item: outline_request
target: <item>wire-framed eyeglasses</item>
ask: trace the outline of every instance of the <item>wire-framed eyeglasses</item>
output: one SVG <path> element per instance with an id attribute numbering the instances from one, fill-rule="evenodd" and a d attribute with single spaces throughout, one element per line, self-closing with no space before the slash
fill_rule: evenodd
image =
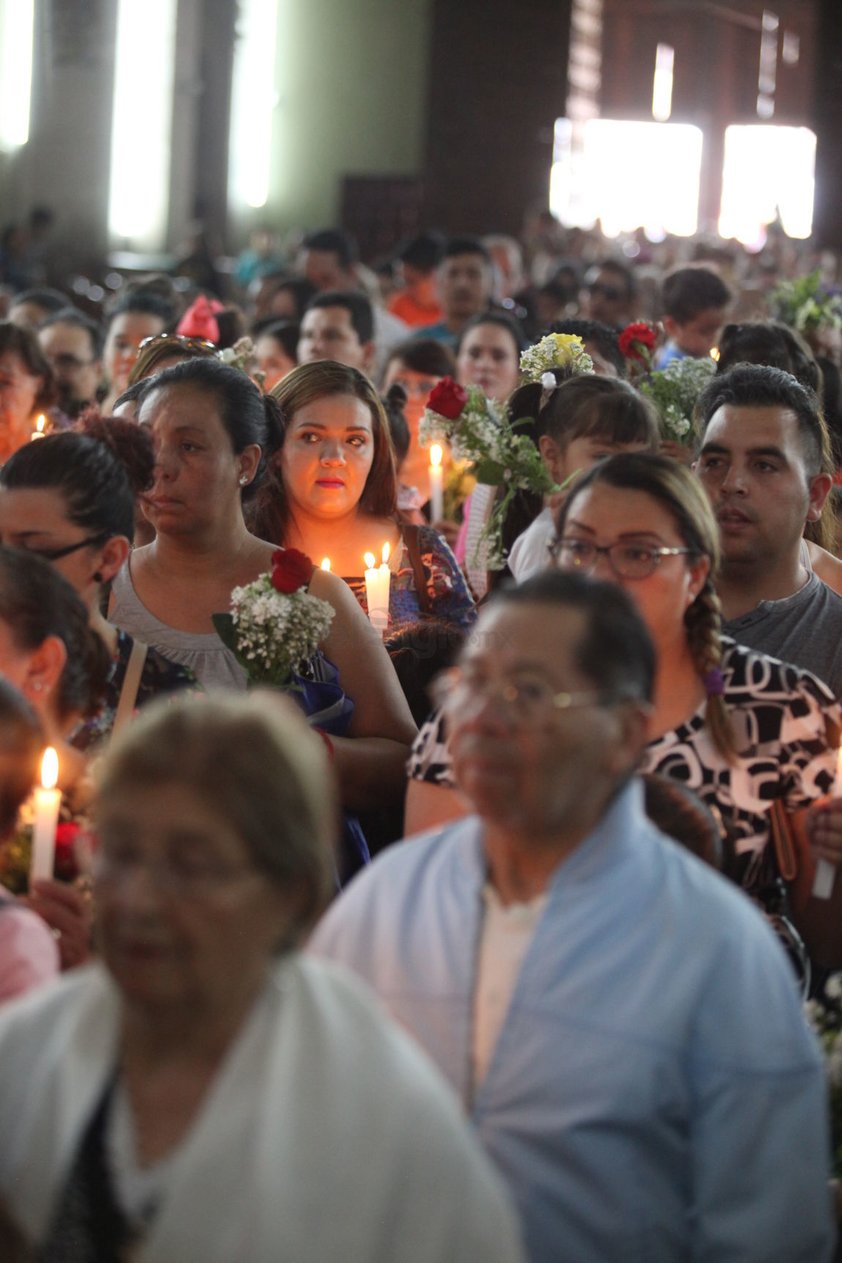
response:
<path id="1" fill-rule="evenodd" d="M 606 546 L 599 546 L 590 541 L 576 537 L 562 537 L 549 544 L 549 553 L 555 563 L 565 569 L 577 570 L 590 575 L 595 568 L 600 556 L 606 557 L 612 570 L 617 577 L 629 579 L 643 579 L 652 575 L 665 557 L 678 556 L 698 556 L 696 550 L 685 547 L 658 546 L 633 542 L 619 542 Z"/>

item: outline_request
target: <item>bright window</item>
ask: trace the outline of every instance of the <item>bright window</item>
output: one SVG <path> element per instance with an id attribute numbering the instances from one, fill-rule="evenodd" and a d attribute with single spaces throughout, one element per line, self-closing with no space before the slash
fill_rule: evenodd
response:
<path id="1" fill-rule="evenodd" d="M 810 129 L 768 125 L 728 126 L 725 136 L 722 198 L 718 232 L 724 237 L 735 237 L 747 246 L 761 246 L 765 238 L 767 225 L 779 218 L 784 231 L 791 238 L 808 238 L 812 230 L 816 136 Z"/>
<path id="2" fill-rule="evenodd" d="M 273 113 L 276 101 L 275 68 L 278 0 L 240 0 L 237 24 L 237 41 L 233 71 L 229 174 L 229 195 L 234 206 L 263 207 L 268 200 L 271 163 Z"/>
<path id="3" fill-rule="evenodd" d="M 133 250 L 160 251 L 166 243 L 170 174 L 176 11 L 176 0 L 119 0 L 116 43 L 109 209 L 109 229 L 115 237 L 128 241 Z"/>
<path id="4" fill-rule="evenodd" d="M 11 150 L 26 144 L 29 137 L 34 15 L 34 0 L 0 0 L 0 148 Z"/>
<path id="5" fill-rule="evenodd" d="M 554 159 L 550 184 L 550 209 L 564 224 L 591 227 L 599 220 L 606 235 L 611 237 L 643 227 L 654 240 L 668 233 L 689 237 L 697 231 L 700 175 L 703 139 L 702 131 L 693 125 L 593 119 L 574 126 L 565 118 L 556 122 Z"/>

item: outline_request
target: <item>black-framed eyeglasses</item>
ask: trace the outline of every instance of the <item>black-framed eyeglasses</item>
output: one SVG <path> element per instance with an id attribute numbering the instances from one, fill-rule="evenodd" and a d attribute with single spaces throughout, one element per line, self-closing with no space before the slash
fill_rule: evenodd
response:
<path id="1" fill-rule="evenodd" d="M 607 546 L 599 546 L 587 540 L 573 537 L 563 537 L 549 544 L 549 553 L 554 562 L 565 569 L 576 570 L 589 574 L 594 570 L 600 556 L 606 557 L 616 577 L 628 579 L 643 579 L 652 575 L 665 557 L 685 555 L 698 556 L 697 551 L 686 547 L 656 546 L 631 542 L 620 542 Z"/>
<path id="2" fill-rule="evenodd" d="M 110 536 L 110 532 L 101 532 L 96 535 L 85 538 L 75 543 L 59 548 L 39 548 L 23 545 L 24 550 L 50 562 L 64 558 L 85 547 L 104 543 Z"/>

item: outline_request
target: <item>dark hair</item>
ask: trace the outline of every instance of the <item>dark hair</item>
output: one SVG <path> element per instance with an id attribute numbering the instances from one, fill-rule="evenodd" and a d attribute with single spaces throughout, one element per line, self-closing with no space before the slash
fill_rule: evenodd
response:
<path id="1" fill-rule="evenodd" d="M 372 342 L 374 332 L 373 311 L 370 299 L 361 291 L 324 291 L 318 294 L 309 302 L 306 311 L 323 308 L 338 307 L 348 311 L 352 325 L 361 344 Z"/>
<path id="2" fill-rule="evenodd" d="M 67 295 L 53 288 L 31 288 L 15 294 L 10 304 L 10 310 L 20 305 L 29 303 L 39 307 L 46 313 L 52 313 L 66 308 L 69 302 Z"/>
<path id="3" fill-rule="evenodd" d="M 340 267 L 344 270 L 350 269 L 358 260 L 358 250 L 356 242 L 350 234 L 338 229 L 325 229 L 309 233 L 304 239 L 302 248 L 315 251 L 335 254 Z"/>
<path id="4" fill-rule="evenodd" d="M 462 330 L 458 339 L 455 350 L 457 358 L 460 353 L 466 336 L 476 328 L 486 325 L 494 325 L 506 331 L 511 337 L 518 355 L 527 347 L 528 343 L 524 332 L 519 322 L 513 317 L 501 312 L 485 312 L 472 317 Z"/>
<path id="5" fill-rule="evenodd" d="M 644 773 L 641 778 L 643 782 L 645 811 L 650 820 L 665 834 L 712 867 L 719 870 L 722 864 L 722 841 L 719 827 L 711 810 L 687 785 L 670 777 L 654 773 Z"/>
<path id="6" fill-rule="evenodd" d="M 229 305 L 214 314 L 219 335 L 217 345 L 221 349 L 233 347 L 239 339 L 247 334 L 248 327 L 245 315 L 239 306 Z"/>
<path id="7" fill-rule="evenodd" d="M 635 297 L 637 290 L 637 282 L 632 268 L 618 259 L 610 257 L 595 263 L 588 268 L 584 282 L 586 288 L 595 283 L 595 277 L 601 271 L 611 271 L 621 280 L 628 299 Z"/>
<path id="8" fill-rule="evenodd" d="M 281 347 L 287 356 L 297 363 L 297 348 L 299 337 L 300 327 L 297 322 L 286 320 L 273 320 L 268 322 L 262 322 L 259 331 L 255 330 L 255 341 L 260 337 L 270 337 Z"/>
<path id="9" fill-rule="evenodd" d="M 649 631 L 630 597 L 618 586 L 571 573 L 544 571 L 529 578 L 522 583 L 501 588 L 492 597 L 489 604 L 539 604 L 568 607 L 584 613 L 588 623 L 575 650 L 576 666 L 607 698 L 652 701 L 656 663 L 655 650 Z"/>
<path id="10" fill-rule="evenodd" d="M 409 371 L 425 374 L 434 377 L 444 377 L 455 373 L 455 361 L 452 351 L 444 344 L 434 339 L 417 337 L 408 339 L 392 347 L 388 355 L 387 366 L 396 360 L 400 360 Z"/>
<path id="11" fill-rule="evenodd" d="M 732 300 L 732 292 L 717 274 L 706 266 L 695 266 L 676 269 L 664 278 L 662 290 L 662 301 L 665 314 L 681 324 L 691 321 L 704 310 L 725 308 Z"/>
<path id="12" fill-rule="evenodd" d="M 10 322 L 0 322 L 0 355 L 7 353 L 14 353 L 20 358 L 30 376 L 42 378 L 42 384 L 33 406 L 35 410 L 44 410 L 51 406 L 55 400 L 55 388 L 52 370 L 39 344 L 36 334 L 30 330 Z"/>
<path id="13" fill-rule="evenodd" d="M 108 314 L 108 330 L 117 317 L 125 313 L 148 315 L 159 318 L 165 329 L 173 323 L 176 314 L 172 303 L 159 292 L 146 289 L 132 289 L 119 299 Z"/>
<path id="14" fill-rule="evenodd" d="M 407 623 L 400 624 L 388 633 L 384 642 L 415 721 L 420 726 L 431 712 L 429 690 L 433 680 L 440 671 L 453 664 L 465 639 L 464 630 L 444 620 L 430 616 Z"/>
<path id="15" fill-rule="evenodd" d="M 797 419 L 806 464 L 810 473 L 829 472 L 826 468 L 829 439 L 816 394 L 789 373 L 778 368 L 755 364 L 738 364 L 725 373 L 715 375 L 703 391 L 696 405 L 696 414 L 702 439 L 712 416 L 723 406 L 744 407 L 774 407 L 791 411 Z"/>
<path id="16" fill-rule="evenodd" d="M 274 386 L 268 396 L 279 404 L 281 438 L 276 450 L 277 456 L 271 463 L 271 473 L 256 502 L 250 520 L 251 528 L 260 538 L 283 545 L 289 522 L 289 505 L 279 466 L 279 455 L 289 427 L 300 408 L 320 399 L 340 395 L 349 395 L 363 402 L 371 414 L 374 453 L 371 467 L 358 506 L 374 516 L 391 517 L 396 511 L 397 483 L 394 452 L 387 418 L 381 401 L 371 381 L 357 369 L 331 360 L 322 360 L 299 365 Z"/>
<path id="17" fill-rule="evenodd" d="M 836 468 L 842 467 L 842 377 L 838 366 L 826 356 L 817 356 L 816 361 L 822 375 L 823 389 L 823 413 L 831 440 L 833 461 Z"/>
<path id="18" fill-rule="evenodd" d="M 0 840 L 7 838 L 15 827 L 20 809 L 37 781 L 39 762 L 44 743 L 44 734 L 38 717 L 24 697 L 4 678 L 0 675 L 0 758 L 2 762 L 2 774 L 0 778 Z"/>
<path id="19" fill-rule="evenodd" d="M 184 386 L 205 392 L 217 401 L 221 421 L 228 435 L 234 453 L 238 454 L 254 443 L 261 448 L 262 455 L 254 479 L 242 491 L 243 500 L 250 498 L 256 491 L 265 474 L 268 461 L 282 443 L 282 419 L 276 401 L 270 396 L 264 396 L 252 380 L 244 373 L 213 358 L 193 358 L 172 366 L 142 383 L 143 388 L 138 395 L 138 413 L 153 392 Z"/>
<path id="20" fill-rule="evenodd" d="M 120 464 L 128 480 L 132 493 L 136 497 L 148 489 L 152 484 L 154 476 L 154 449 L 148 427 L 140 426 L 130 419 L 112 416 L 102 416 L 94 405 L 89 405 L 80 415 L 73 427 L 73 431 L 99 441 L 107 448 Z"/>
<path id="21" fill-rule="evenodd" d="M 404 387 L 395 382 L 381 398 L 389 425 L 389 431 L 398 468 L 404 461 L 408 453 L 410 444 L 410 431 L 405 415 L 405 407 L 408 397 Z"/>
<path id="22" fill-rule="evenodd" d="M 134 497 L 126 474 L 120 462 L 104 443 L 84 434 L 69 431 L 49 435 L 37 443 L 30 443 L 19 449 L 0 470 L 0 486 L 7 490 L 48 489 L 57 491 L 64 500 L 68 519 L 88 535 L 104 537 L 123 536 L 131 541 L 134 531 Z M 132 422 L 123 422 L 135 430 L 139 428 Z"/>
<path id="23" fill-rule="evenodd" d="M 548 332 L 577 336 L 585 343 L 589 342 L 596 346 L 601 355 L 614 366 L 619 377 L 624 380 L 627 376 L 627 362 L 619 346 L 619 337 L 617 331 L 605 324 L 597 321 L 580 319 L 552 321 Z"/>
<path id="24" fill-rule="evenodd" d="M 15 645 L 26 651 L 36 650 L 48 637 L 55 636 L 65 644 L 66 660 L 58 687 L 56 704 L 58 719 L 66 723 L 74 714 L 84 718 L 94 714 L 100 704 L 111 669 L 111 659 L 103 640 L 89 627 L 87 608 L 71 585 L 49 562 L 26 550 L 0 546 L 0 617 L 8 626 Z"/>
<path id="25" fill-rule="evenodd" d="M 490 268 L 493 262 L 490 252 L 479 238 L 472 236 L 460 236 L 448 238 L 442 254 L 442 261 L 461 255 L 470 254 L 481 256 Z"/>
<path id="26" fill-rule="evenodd" d="M 295 303 L 295 320 L 300 320 L 310 302 L 318 292 L 316 286 L 310 281 L 303 277 L 291 277 L 282 272 L 272 276 L 265 276 L 261 278 L 263 284 L 273 280 L 277 281 L 271 291 L 271 297 L 285 291 L 293 296 Z M 277 315 L 271 314 L 252 324 L 252 336 L 256 337 L 266 325 L 274 322 L 281 318 Z"/>
<path id="27" fill-rule="evenodd" d="M 147 389 L 151 380 L 157 376 L 153 374 L 135 381 L 130 385 L 126 389 L 114 402 L 113 406 L 115 409 L 126 403 L 138 401 L 140 397 Z"/>
<path id="28" fill-rule="evenodd" d="M 821 385 L 821 372 L 808 345 L 796 331 L 778 321 L 727 323 L 720 337 L 718 351 L 717 374 L 722 375 L 739 363 L 753 363 L 779 368 L 791 374 L 803 385 L 819 396 Z"/>
<path id="29" fill-rule="evenodd" d="M 644 492 L 669 512 L 685 545 L 696 558 L 707 557 L 710 562 L 710 571 L 700 592 L 684 614 L 686 638 L 698 676 L 703 682 L 711 670 L 720 669 L 722 657 L 720 603 L 713 586 L 720 559 L 719 532 L 710 503 L 699 480 L 684 466 L 670 458 L 655 453 L 618 453 L 600 462 L 578 481 L 557 513 L 556 532 L 561 538 L 573 504 L 592 485 L 601 484 L 614 489 Z M 735 754 L 735 740 L 723 695 L 713 693 L 707 697 L 705 718 L 714 746 L 727 761 L 732 762 Z"/>
<path id="30" fill-rule="evenodd" d="M 580 374 L 564 381 L 548 395 L 542 407 L 538 407 L 544 392 L 540 383 L 530 383 L 517 389 L 510 402 L 510 411 L 513 421 L 522 416 L 536 416 L 538 435 L 547 434 L 566 448 L 574 440 L 585 437 L 620 444 L 643 442 L 653 451 L 659 446 L 659 431 L 657 415 L 652 404 L 625 381 L 589 374 Z"/>
<path id="31" fill-rule="evenodd" d="M 82 329 L 88 336 L 92 358 L 96 360 L 101 357 L 104 343 L 104 335 L 101 325 L 76 308 L 66 304 L 61 308 L 54 311 L 41 322 L 38 327 L 39 332 L 58 324 L 63 324 Z"/>
<path id="32" fill-rule="evenodd" d="M 418 235 L 402 243 L 395 252 L 395 258 L 419 271 L 425 273 L 432 272 L 438 265 L 443 257 L 445 246 L 445 238 L 441 233 L 430 231 Z"/>

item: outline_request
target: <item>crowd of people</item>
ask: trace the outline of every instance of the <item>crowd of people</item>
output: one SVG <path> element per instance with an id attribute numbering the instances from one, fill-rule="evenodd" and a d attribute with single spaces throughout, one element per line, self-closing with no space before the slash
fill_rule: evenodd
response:
<path id="1" fill-rule="evenodd" d="M 521 240 L 421 233 L 369 269 L 345 231 L 322 229 L 286 246 L 268 229 L 256 233 L 221 291 L 162 275 L 126 278 L 102 310 L 59 278 L 52 289 L 10 275 L 0 294 L 0 1255 L 9 1260 L 341 1260 L 616 1263 L 618 1259 L 832 1261 L 841 1213 L 825 1064 L 806 1006 L 842 1016 L 842 574 L 834 515 L 842 461 L 840 297 L 834 259 L 771 234 L 762 255 L 704 242 L 605 241 L 537 215 Z M 52 875 L 29 873 L 50 789 L 37 789 L 45 747 L 59 758 Z"/>

